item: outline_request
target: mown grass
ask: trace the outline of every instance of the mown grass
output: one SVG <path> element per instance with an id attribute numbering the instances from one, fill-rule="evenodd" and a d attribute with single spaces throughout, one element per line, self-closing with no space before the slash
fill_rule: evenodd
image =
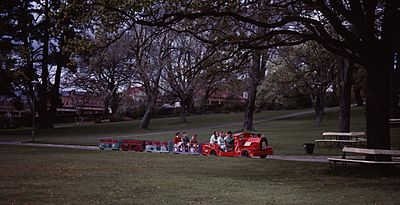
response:
<path id="1" fill-rule="evenodd" d="M 0 146 L 0 196 L 1 204 L 183 204 L 397 204 L 400 200 L 400 176 L 376 176 L 372 177 L 360 175 L 340 176 L 333 174 L 327 163 L 309 163 L 254 159 L 231 158 L 196 156 L 187 156 L 168 154 L 155 154 L 128 152 L 100 151 L 90 151 L 59 149 L 9 146 Z"/>
<path id="2" fill-rule="evenodd" d="M 144 130 L 139 128 L 140 120 L 127 121 L 121 122 L 115 122 L 99 124 L 93 124 L 93 122 L 86 122 L 80 126 L 73 124 L 63 124 L 62 126 L 56 125 L 57 128 L 53 129 L 46 129 L 36 130 L 35 138 L 38 142 L 55 143 L 82 144 L 87 144 L 92 145 L 97 144 L 100 138 L 108 137 L 119 138 L 130 138 L 130 136 L 156 132 L 167 132 L 166 134 L 162 134 L 146 136 L 145 139 L 170 139 L 174 132 L 179 131 L 193 129 L 195 133 L 196 129 L 207 130 L 201 136 L 203 140 L 209 136 L 209 131 L 227 124 L 241 122 L 243 115 L 242 113 L 229 113 L 227 114 L 214 114 L 192 115 L 187 117 L 188 122 L 182 123 L 178 117 L 153 119 L 150 125 L 150 129 Z M 11 130 L 0 130 L 0 140 L 17 141 L 31 141 L 31 133 L 30 129 L 24 128 L 25 129 Z M 264 119 L 297 111 L 287 111 L 281 110 L 283 111 L 269 111 L 257 113 L 255 115 L 255 120 Z"/>

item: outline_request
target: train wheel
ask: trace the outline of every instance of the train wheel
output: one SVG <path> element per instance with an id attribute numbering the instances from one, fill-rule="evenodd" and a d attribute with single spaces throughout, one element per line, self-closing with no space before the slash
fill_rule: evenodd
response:
<path id="1" fill-rule="evenodd" d="M 243 152 L 242 150 L 241 157 L 245 158 L 249 158 L 250 156 L 249 157 L 249 152 L 245 150 Z"/>
<path id="2" fill-rule="evenodd" d="M 217 154 L 215 150 L 211 150 L 209 155 L 212 156 L 217 156 Z"/>
<path id="3" fill-rule="evenodd" d="M 265 159 L 267 156 L 268 155 L 262 155 L 259 157 Z"/>

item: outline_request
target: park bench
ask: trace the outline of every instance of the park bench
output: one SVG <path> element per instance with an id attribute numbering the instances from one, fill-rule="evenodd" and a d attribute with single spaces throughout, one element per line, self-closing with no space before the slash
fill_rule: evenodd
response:
<path id="1" fill-rule="evenodd" d="M 372 160 L 368 160 L 365 158 L 346 158 L 346 154 L 348 153 L 366 156 L 372 156 L 372 158 L 375 158 L 379 156 L 390 156 L 393 160 L 393 157 L 398 156 L 400 156 L 400 150 L 392 150 L 374 149 L 358 148 L 350 147 L 346 147 L 346 146 L 342 149 L 343 154 L 341 158 L 328 158 L 329 163 L 332 167 L 336 167 L 337 162 L 338 163 L 342 163 L 345 167 L 347 163 L 369 164 L 382 165 L 400 165 L 400 161 L 384 161 Z"/>
<path id="2" fill-rule="evenodd" d="M 400 119 L 389 119 L 390 128 L 391 127 L 399 127 L 400 125 Z"/>
<path id="3" fill-rule="evenodd" d="M 363 132 L 348 132 L 350 133 L 344 132 L 325 132 L 323 133 L 323 137 L 324 138 L 315 140 L 315 144 L 322 143 L 326 146 L 330 145 L 331 146 L 336 145 L 334 146 L 349 145 L 347 144 L 354 145 L 361 145 L 361 144 L 366 142 L 365 133 Z"/>

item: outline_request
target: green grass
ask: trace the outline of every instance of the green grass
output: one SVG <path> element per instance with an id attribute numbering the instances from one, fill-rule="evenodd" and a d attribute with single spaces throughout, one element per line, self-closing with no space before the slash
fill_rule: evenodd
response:
<path id="1" fill-rule="evenodd" d="M 202 128 L 206 127 L 201 134 L 202 139 L 208 138 L 213 129 L 225 124 L 240 122 L 243 117 L 243 113 L 231 113 L 229 114 L 215 114 L 193 115 L 187 117 L 188 122 L 182 123 L 178 117 L 152 119 L 149 130 L 145 130 L 139 129 L 140 120 L 95 124 L 91 122 L 86 123 L 82 126 L 78 126 L 73 124 L 63 124 L 62 126 L 55 129 L 50 129 L 36 130 L 35 139 L 40 142 L 53 143 L 86 144 L 92 145 L 97 144 L 100 138 L 109 137 L 119 138 L 130 137 L 130 135 L 145 134 L 155 132 L 170 132 L 167 134 L 153 135 L 141 138 L 143 139 L 170 139 L 176 131 Z M 14 140 L 19 141 L 31 141 L 31 130 L 24 128 L 26 129 L 12 130 L 0 130 L 0 140 L 6 140 L 10 141 Z M 268 118 L 293 112 L 296 111 L 268 111 L 266 112 L 256 113 L 255 120 L 265 119 Z"/>
<path id="2" fill-rule="evenodd" d="M 400 176 L 375 176 L 353 175 L 338 176 L 332 173 L 328 163 L 313 163 L 291 162 L 270 160 L 195 156 L 187 156 L 168 154 L 155 154 L 128 152 L 98 151 L 89 151 L 11 146 L 0 146 L 0 198 L 2 204 L 137 204 L 397 204 L 400 200 Z"/>
<path id="3" fill-rule="evenodd" d="M 239 130 L 241 126 L 242 113 L 234 113 L 230 114 L 220 114 L 196 115 L 188 116 L 188 123 L 181 123 L 179 118 L 162 118 L 152 120 L 150 130 L 139 130 L 139 120 L 132 121 L 98 124 L 86 123 L 84 126 L 62 127 L 54 129 L 38 130 L 36 136 L 36 140 L 40 142 L 51 143 L 76 144 L 89 145 L 96 145 L 101 138 L 109 137 L 116 138 L 130 138 L 160 140 L 171 140 L 175 131 L 183 131 L 187 130 L 189 134 L 198 133 L 200 142 L 207 142 L 211 133 L 215 130 Z M 258 123 L 255 124 L 256 132 L 261 132 L 265 134 L 274 150 L 274 154 L 291 155 L 304 155 L 303 143 L 311 142 L 322 137 L 322 132 L 338 130 L 338 111 L 327 112 L 324 116 L 324 127 L 316 127 L 314 124 L 314 114 L 309 114 L 299 117 L 293 117 L 280 120 L 264 121 L 272 117 L 283 115 L 290 113 L 299 112 L 299 110 L 292 110 L 290 111 L 267 111 L 255 114 L 255 119 Z M 19 141 L 31 141 L 30 130 L 14 131 L 10 131 L 0 130 L 0 140 Z M 352 110 L 351 127 L 351 131 L 366 131 L 365 126 L 365 117 L 363 108 L 355 108 Z M 340 155 L 341 149 L 318 146 L 314 150 L 315 155 Z M 392 128 L 392 149 L 400 149 L 400 128 Z M 150 133 L 157 133 L 153 134 L 147 135 Z"/>

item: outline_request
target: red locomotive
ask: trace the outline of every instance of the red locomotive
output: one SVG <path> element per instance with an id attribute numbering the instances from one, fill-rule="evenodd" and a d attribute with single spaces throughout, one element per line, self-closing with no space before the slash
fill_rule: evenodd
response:
<path id="1" fill-rule="evenodd" d="M 223 156 L 230 157 L 239 157 L 237 156 L 246 157 L 254 157 L 258 156 L 261 158 L 265 158 L 269 155 L 272 155 L 273 153 L 272 147 L 268 146 L 268 142 L 266 138 L 262 135 L 258 134 L 244 132 L 242 133 L 238 133 L 233 135 L 234 141 L 234 145 L 233 149 L 225 151 L 219 144 L 215 143 L 208 143 L 202 144 L 202 154 L 205 155 Z"/>

